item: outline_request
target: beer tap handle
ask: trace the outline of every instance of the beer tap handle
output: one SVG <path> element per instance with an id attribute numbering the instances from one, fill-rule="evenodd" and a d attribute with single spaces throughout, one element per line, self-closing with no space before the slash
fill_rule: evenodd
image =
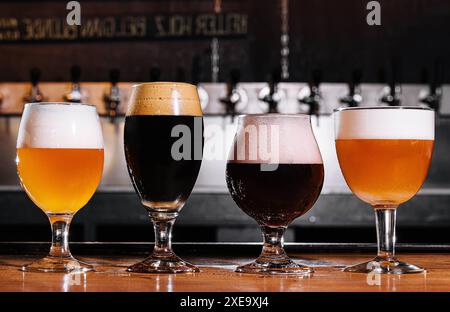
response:
<path id="1" fill-rule="evenodd" d="M 39 68 L 35 67 L 30 70 L 30 79 L 32 86 L 36 87 L 39 82 L 41 75 L 41 70 Z"/>
<path id="2" fill-rule="evenodd" d="M 118 107 L 119 107 L 121 99 L 120 91 L 117 85 L 119 81 L 120 75 L 120 71 L 117 69 L 111 69 L 109 73 L 109 78 L 111 85 L 109 92 L 104 94 L 104 102 L 107 113 L 110 119 L 112 123 L 117 115 Z"/>
<path id="3" fill-rule="evenodd" d="M 320 103 L 321 95 L 319 90 L 319 86 L 322 81 L 323 77 L 322 70 L 318 69 L 314 69 L 312 73 L 312 81 L 313 85 L 311 87 L 311 93 L 312 99 L 310 107 L 310 114 L 316 116 L 316 123 L 318 127 L 319 125 L 319 119 Z"/>
<path id="4" fill-rule="evenodd" d="M 434 74 L 432 83 L 433 93 L 435 94 L 437 93 L 437 89 L 441 87 L 443 82 L 444 76 L 444 67 L 445 69 L 443 62 L 441 58 L 437 58 L 434 63 Z"/>
<path id="5" fill-rule="evenodd" d="M 24 101 L 27 102 L 41 102 L 45 99 L 41 92 L 38 86 L 38 84 L 40 80 L 41 75 L 41 71 L 39 68 L 35 67 L 30 70 L 30 81 L 32 86 L 30 91 L 28 95 L 24 97 Z"/>
<path id="6" fill-rule="evenodd" d="M 72 85 L 70 91 L 64 95 L 64 97 L 65 101 L 70 102 L 79 103 L 83 101 L 83 96 L 79 85 L 81 74 L 81 69 L 78 65 L 73 65 L 70 69 L 70 77 Z"/>
<path id="7" fill-rule="evenodd" d="M 360 69 L 356 69 L 352 71 L 351 89 L 350 91 L 351 95 L 354 95 L 357 90 L 355 89 L 361 84 L 362 80 L 362 72 Z"/>
<path id="8" fill-rule="evenodd" d="M 393 57 L 391 60 L 391 71 L 392 71 L 391 75 L 391 79 L 389 85 L 390 85 L 391 93 L 392 96 L 397 96 L 397 85 L 401 79 L 401 67 L 400 60 L 397 58 Z"/>
<path id="9" fill-rule="evenodd" d="M 80 82 L 81 74 L 81 68 L 79 66 L 75 65 L 70 68 L 70 72 L 71 82 L 74 84 L 78 84 Z"/>
<path id="10" fill-rule="evenodd" d="M 278 85 L 281 81 L 281 70 L 279 69 L 274 69 L 271 74 L 269 81 L 269 84 L 271 88 L 271 94 L 273 94 L 277 91 Z"/>
<path id="11" fill-rule="evenodd" d="M 322 71 L 320 69 L 316 69 L 312 71 L 312 75 L 311 84 L 313 86 L 318 87 L 322 81 Z"/>
<path id="12" fill-rule="evenodd" d="M 298 101 L 308 107 L 307 113 L 310 115 L 316 115 L 316 123 L 319 127 L 319 118 L 320 104 L 321 96 L 319 86 L 322 81 L 322 71 L 319 69 L 315 69 L 310 72 L 310 76 L 308 84 L 309 90 L 309 94 L 303 94 L 299 92 Z"/>
<path id="13" fill-rule="evenodd" d="M 307 104 L 309 107 L 309 114 L 318 116 L 319 106 L 319 101 L 320 97 L 319 86 L 322 81 L 322 71 L 319 69 L 314 69 L 311 73 L 311 77 L 309 82 L 310 94 L 309 96 L 300 100 L 303 103 Z"/>
<path id="14" fill-rule="evenodd" d="M 235 68 L 233 68 L 230 72 L 230 82 L 233 88 L 234 89 L 240 81 L 241 77 L 241 73 L 239 69 Z"/>
<path id="15" fill-rule="evenodd" d="M 358 69 L 356 69 L 352 71 L 351 79 L 348 86 L 349 86 L 349 91 L 348 95 L 345 96 L 340 99 L 340 102 L 345 104 L 349 107 L 357 107 L 362 101 L 362 97 L 360 93 L 359 86 L 361 84 L 362 78 L 362 71 Z"/>
<path id="16" fill-rule="evenodd" d="M 429 93 L 430 94 L 435 94 L 436 88 L 436 82 L 435 77 L 436 79 L 436 73 L 434 73 L 433 77 L 431 80 L 429 69 L 424 67 L 421 71 L 420 76 L 421 80 L 420 78 L 421 83 L 428 85 Z"/>
<path id="17" fill-rule="evenodd" d="M 120 77 L 120 71 L 117 69 L 111 69 L 109 73 L 109 75 L 110 81 L 113 86 L 117 85 L 118 82 Z"/>
<path id="18" fill-rule="evenodd" d="M 400 91 L 400 87 L 398 84 L 401 79 L 400 60 L 394 57 L 392 57 L 390 62 L 391 74 L 387 80 L 389 91 L 381 97 L 381 102 L 385 103 L 390 106 L 397 106 L 401 104 L 401 100 L 399 95 Z M 384 70 L 380 71 L 381 77 L 386 82 L 386 76 Z"/>
<path id="19" fill-rule="evenodd" d="M 281 70 L 279 69 L 274 69 L 271 74 L 270 76 L 269 83 L 269 94 L 267 97 L 266 102 L 268 103 L 269 107 L 269 113 L 278 113 L 278 104 L 280 99 L 275 97 L 278 92 L 278 85 L 281 80 Z"/>
<path id="20" fill-rule="evenodd" d="M 432 107 L 434 101 L 434 97 L 435 91 L 434 82 L 430 79 L 429 70 L 426 68 L 422 68 L 421 72 L 420 73 L 420 79 L 421 83 L 428 85 L 428 92 L 424 94 L 420 94 L 419 96 L 419 100 L 420 102 L 425 104 L 430 107 Z"/>
<path id="21" fill-rule="evenodd" d="M 240 76 L 241 74 L 239 69 L 233 68 L 230 72 L 229 79 L 226 88 L 227 88 L 225 96 L 219 99 L 225 106 L 226 113 L 231 115 L 233 117 L 236 113 L 236 106 L 241 100 L 241 96 L 237 90 L 237 86 L 240 80 Z"/>
<path id="22" fill-rule="evenodd" d="M 426 68 L 422 69 L 421 74 L 421 79 L 422 83 L 425 83 L 429 85 L 429 89 L 428 93 L 420 97 L 419 101 L 434 109 L 437 114 L 440 110 L 440 105 L 442 93 L 441 89 L 443 68 L 442 62 L 440 59 L 436 59 L 434 63 L 434 72 L 431 78 L 430 77 L 429 72 Z"/>

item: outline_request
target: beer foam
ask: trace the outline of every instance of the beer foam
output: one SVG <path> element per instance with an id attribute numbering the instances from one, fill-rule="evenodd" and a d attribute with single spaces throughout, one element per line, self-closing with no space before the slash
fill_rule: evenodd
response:
<path id="1" fill-rule="evenodd" d="M 284 114 L 266 114 L 264 115 L 245 115 L 239 116 L 237 131 L 235 139 L 235 143 L 230 152 L 229 162 L 232 163 L 293 164 L 322 164 L 323 162 L 310 122 L 310 116 L 301 114 L 294 115 Z"/>
<path id="2" fill-rule="evenodd" d="M 127 115 L 176 115 L 199 116 L 203 116 L 196 86 L 188 83 L 166 82 L 153 82 L 151 83 L 145 83 L 134 85 L 130 98 Z"/>
<path id="3" fill-rule="evenodd" d="M 103 148 L 103 140 L 100 122 L 95 106 L 81 104 L 63 103 L 34 103 L 32 104 L 26 104 L 22 116 L 17 143 L 17 148 Z"/>
<path id="4" fill-rule="evenodd" d="M 371 108 L 355 108 L 339 110 L 334 113 L 336 139 L 406 139 L 429 140 L 434 140 L 435 130 L 435 126 L 434 121 L 435 115 L 433 110 L 425 109 L 418 107 L 373 107 Z"/>

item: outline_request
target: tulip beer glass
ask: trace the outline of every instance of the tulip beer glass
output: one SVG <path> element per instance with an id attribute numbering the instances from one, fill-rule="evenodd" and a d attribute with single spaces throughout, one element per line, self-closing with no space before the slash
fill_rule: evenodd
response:
<path id="1" fill-rule="evenodd" d="M 197 272 L 198 268 L 191 264 L 182 260 L 171 249 L 171 236 L 172 226 L 194 187 L 200 168 L 202 160 L 203 138 L 203 121 L 197 89 L 194 85 L 184 83 L 164 82 L 138 84 L 133 87 L 130 103 L 125 122 L 124 141 L 125 153 L 129 174 L 134 187 L 153 222 L 155 235 L 155 245 L 152 254 L 147 259 L 128 268 L 129 272 L 152 273 L 170 273 Z"/>
<path id="2" fill-rule="evenodd" d="M 349 272 L 370 272 L 395 274 L 423 272 L 425 270 L 417 266 L 399 261 L 395 256 L 395 232 L 396 210 L 398 206 L 412 198 L 420 189 L 426 177 L 433 151 L 434 141 L 434 111 L 429 108 L 396 106 L 398 107 L 372 107 L 348 108 L 340 109 L 335 112 L 335 139 L 337 155 L 342 172 L 349 187 L 356 196 L 373 207 L 376 217 L 378 248 L 378 255 L 371 261 L 345 268 Z"/>
<path id="3" fill-rule="evenodd" d="M 245 115 L 239 117 L 237 131 L 229 157 L 226 169 L 227 185 L 232 197 L 238 206 L 258 223 L 263 233 L 264 244 L 261 254 L 254 262 L 238 267 L 236 271 L 246 273 L 293 274 L 305 274 L 313 272 L 311 268 L 297 264 L 288 257 L 283 248 L 283 234 L 289 224 L 295 219 L 303 215 L 313 206 L 319 195 L 323 184 L 324 174 L 324 168 L 320 152 L 313 133 L 308 115 L 265 114 L 267 115 Z"/>
<path id="4" fill-rule="evenodd" d="M 87 271 L 93 268 L 89 265 L 85 264 L 74 259 L 70 252 L 68 243 L 70 223 L 75 213 L 87 203 L 94 193 L 100 181 L 102 174 L 104 153 L 102 132 L 95 106 L 85 104 L 63 103 L 31 103 L 25 105 L 19 129 L 17 144 L 17 168 L 21 183 L 31 200 L 47 214 L 52 227 L 52 243 L 49 256 L 23 267 L 23 271 L 62 272 Z"/>

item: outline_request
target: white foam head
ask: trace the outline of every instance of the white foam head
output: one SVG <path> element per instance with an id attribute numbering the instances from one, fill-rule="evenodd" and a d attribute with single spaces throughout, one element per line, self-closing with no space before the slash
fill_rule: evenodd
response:
<path id="1" fill-rule="evenodd" d="M 99 118 L 95 106 L 82 104 L 60 103 L 33 103 L 25 105 L 20 125 L 17 143 L 17 148 L 85 148 L 94 149 L 103 148 L 103 138 Z"/>
<path id="2" fill-rule="evenodd" d="M 240 116 L 238 124 L 234 147 L 231 152 L 229 162 L 236 163 L 261 163 L 265 164 L 269 163 L 292 164 L 323 164 L 321 155 L 311 127 L 310 116 L 306 115 L 270 114 L 263 115 L 246 115 Z"/>
<path id="3" fill-rule="evenodd" d="M 435 115 L 433 110 L 419 107 L 363 107 L 359 108 L 352 108 L 339 110 L 334 113 L 335 127 L 335 135 L 336 139 L 405 139 L 428 140 L 434 140 L 435 130 L 435 126 L 434 121 Z"/>

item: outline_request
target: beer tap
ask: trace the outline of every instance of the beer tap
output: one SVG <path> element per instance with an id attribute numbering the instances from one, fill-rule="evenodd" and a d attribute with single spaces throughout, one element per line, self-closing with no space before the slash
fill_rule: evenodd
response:
<path id="1" fill-rule="evenodd" d="M 441 99 L 442 97 L 442 92 L 443 66 L 439 60 L 436 60 L 434 66 L 434 73 L 433 77 L 429 80 L 428 70 L 424 69 L 422 72 L 422 81 L 425 83 L 429 83 L 429 88 L 427 93 L 419 95 L 419 101 L 425 104 L 429 107 L 435 110 L 436 113 L 438 114 L 440 110 Z"/>
<path id="2" fill-rule="evenodd" d="M 41 72 L 40 69 L 35 67 L 30 70 L 30 74 L 31 88 L 28 94 L 24 97 L 24 101 L 28 103 L 39 102 L 41 102 L 45 100 L 45 99 L 38 85 L 41 76 Z"/>
<path id="3" fill-rule="evenodd" d="M 68 102 L 79 103 L 81 103 L 83 98 L 82 92 L 80 85 L 81 69 L 79 66 L 73 65 L 70 70 L 71 82 L 72 83 L 70 91 L 64 95 L 64 100 Z"/>
<path id="4" fill-rule="evenodd" d="M 218 100 L 224 105 L 226 114 L 234 116 L 236 112 L 236 106 L 242 99 L 240 93 L 238 89 L 238 84 L 240 80 L 240 71 L 237 69 L 232 69 L 230 73 L 230 78 L 227 83 L 226 90 L 226 95 Z"/>
<path id="5" fill-rule="evenodd" d="M 268 113 L 278 113 L 278 105 L 280 101 L 281 101 L 283 97 L 283 93 L 279 90 L 278 85 L 281 80 L 281 70 L 274 70 L 270 76 L 268 80 L 268 85 L 260 91 L 258 96 L 259 100 L 264 102 L 268 104 Z"/>
<path id="6" fill-rule="evenodd" d="M 303 96 L 301 91 L 298 96 L 298 101 L 303 104 L 307 106 L 307 114 L 316 116 L 316 122 L 319 127 L 319 119 L 320 105 L 322 98 L 319 86 L 322 80 L 322 71 L 318 69 L 312 71 L 311 76 L 310 82 L 308 83 L 309 87 L 309 94 Z"/>
<path id="7" fill-rule="evenodd" d="M 399 68 L 399 62 L 392 58 L 391 63 L 391 75 L 388 81 L 388 86 L 383 90 L 383 94 L 380 100 L 381 102 L 386 104 L 389 106 L 399 106 L 401 103 L 401 87 L 398 83 L 400 73 Z M 387 81 L 383 70 L 380 72 L 382 80 Z"/>
<path id="8" fill-rule="evenodd" d="M 351 80 L 349 84 L 349 93 L 345 96 L 340 99 L 340 102 L 345 104 L 349 107 L 357 107 L 361 103 L 363 99 L 361 94 L 361 90 L 360 86 L 362 77 L 362 72 L 359 70 L 353 70 Z"/>
<path id="9" fill-rule="evenodd" d="M 118 80 L 119 82 L 120 73 L 118 69 L 112 69 L 109 74 L 110 80 L 111 85 L 108 92 L 104 94 L 104 98 L 103 96 L 106 111 L 112 122 L 117 115 L 117 113 L 121 100 L 121 95 L 119 87 L 117 86 Z"/>

